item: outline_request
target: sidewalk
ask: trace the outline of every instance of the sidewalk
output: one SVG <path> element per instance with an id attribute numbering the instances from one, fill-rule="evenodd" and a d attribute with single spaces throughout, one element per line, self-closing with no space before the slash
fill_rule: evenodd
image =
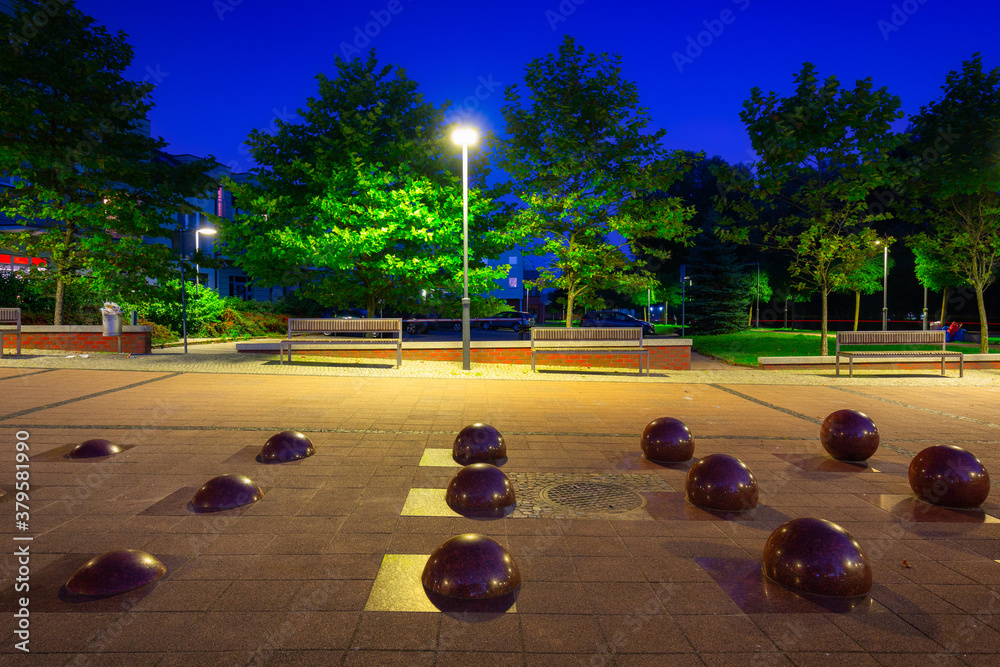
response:
<path id="1" fill-rule="evenodd" d="M 0 363 L 0 368 L 58 368 L 199 373 L 217 373 L 292 376 L 359 377 L 519 379 L 530 381 L 569 381 L 647 383 L 708 383 L 824 385 L 836 382 L 848 386 L 1000 386 L 1000 371 L 967 369 L 964 378 L 944 377 L 931 371 L 908 370 L 878 371 L 857 370 L 853 378 L 836 378 L 832 370 L 762 370 L 728 365 L 692 353 L 692 371 L 652 370 L 649 376 L 625 369 L 552 367 L 539 366 L 541 372 L 531 374 L 529 365 L 473 364 L 470 371 L 464 371 L 456 362 L 406 361 L 398 370 L 392 362 L 370 359 L 320 358 L 280 365 L 276 355 L 236 353 L 236 342 L 190 346 L 186 356 L 181 348 L 155 349 L 152 354 L 127 357 L 114 354 L 92 354 L 86 358 L 57 351 L 25 350 L 21 357 L 7 356 Z"/>
<path id="2" fill-rule="evenodd" d="M 130 369 L 130 360 L 95 354 L 88 359 L 30 358 L 0 364 L 0 489 L 0 539 L 30 536 L 30 656 L 15 652 L 12 639 L 0 645 L 0 663 L 12 665 L 456 665 L 684 665 L 996 665 L 1000 636 L 1000 500 L 995 490 L 980 512 L 946 510 L 915 502 L 907 484 L 907 467 L 914 453 L 934 444 L 956 444 L 975 452 L 989 470 L 1000 470 L 999 388 L 976 386 L 971 378 L 927 378 L 927 387 L 869 386 L 879 378 L 791 386 L 806 374 L 734 370 L 691 371 L 653 379 L 599 374 L 545 373 L 506 380 L 437 369 L 438 377 L 417 377 L 383 369 L 365 376 L 355 367 L 296 365 L 278 375 L 268 360 L 241 361 L 223 352 L 182 354 L 168 351 L 145 360 L 154 370 Z M 839 612 L 767 581 L 761 576 L 760 556 L 771 531 L 795 516 L 835 520 L 863 545 L 874 572 L 870 595 Z M 446 539 L 468 531 L 488 535 L 505 546 L 523 576 L 515 605 L 502 612 L 444 611 L 430 604 L 418 577 L 431 552 Z M 660 466 L 641 459 L 638 443 L 645 424 L 663 415 L 682 419 L 695 436 L 695 457 L 722 452 L 738 457 L 753 471 L 760 487 L 760 506 L 744 514 L 713 514 L 684 503 L 684 484 L 691 462 Z M 508 452 L 502 468 L 512 480 L 522 511 L 505 518 L 479 521 L 456 516 L 442 500 L 455 470 L 449 451 L 458 429 L 481 420 L 503 432 Z M 72 572 L 94 555 L 121 548 L 141 549 L 162 560 L 168 572 L 157 582 L 111 598 L 70 602 L 59 591 Z M 817 441 L 820 421 L 844 406 L 862 410 L 877 422 L 883 443 L 867 466 L 844 466 L 827 457 Z M 222 474 L 246 474 L 266 492 L 255 504 L 209 514 L 194 514 L 187 501 L 206 480 Z M 299 429 L 313 441 L 317 454 L 294 464 L 264 465 L 254 459 L 267 437 L 281 429 Z M 546 500 L 555 486 L 597 484 L 636 505 L 583 507 Z M 30 443 L 30 518 L 22 531 L 14 523 L 15 436 Z M 65 451 L 88 438 L 108 438 L 126 450 L 105 460 L 66 460 Z M 9 619 L 19 603 L 9 553 L 0 572 L 0 609 Z"/>

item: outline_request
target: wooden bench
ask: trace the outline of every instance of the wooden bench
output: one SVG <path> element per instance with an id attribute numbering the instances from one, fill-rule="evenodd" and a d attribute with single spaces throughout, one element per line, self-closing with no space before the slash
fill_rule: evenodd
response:
<path id="1" fill-rule="evenodd" d="M 959 362 L 960 377 L 964 377 L 964 357 L 962 352 L 946 350 L 946 332 L 941 329 L 931 331 L 877 331 L 855 332 L 838 332 L 836 344 L 836 375 L 840 375 L 840 356 L 846 357 L 849 361 L 849 375 L 853 376 L 853 359 L 858 358 L 879 358 L 902 357 L 940 358 L 942 377 L 945 373 L 945 358 L 957 358 Z M 841 352 L 841 345 L 941 345 L 941 350 L 859 351 Z"/>
<path id="2" fill-rule="evenodd" d="M 16 343 L 17 355 L 20 356 L 21 352 L 21 312 L 19 308 L 0 308 L 0 327 L 14 326 L 14 330 L 8 329 L 0 328 L 0 358 L 3 358 L 3 338 L 6 333 L 13 332 L 16 336 Z"/>
<path id="3" fill-rule="evenodd" d="M 535 371 L 536 355 L 549 353 L 596 354 L 611 352 L 629 354 L 636 354 L 639 358 L 639 374 L 642 375 L 643 357 L 646 362 L 646 373 L 649 374 L 649 350 L 643 347 L 643 331 L 641 327 L 570 328 L 531 327 L 531 370 Z"/>
<path id="4" fill-rule="evenodd" d="M 284 364 L 284 355 L 287 350 L 289 364 L 291 360 L 293 347 L 312 349 L 320 349 L 331 346 L 346 347 L 396 347 L 396 368 L 402 365 L 402 320 L 397 318 L 348 319 L 338 318 L 289 318 L 288 323 L 288 331 L 287 338 L 280 341 L 279 352 L 280 363 Z M 331 338 L 327 339 L 305 338 L 292 338 L 295 334 L 336 334 L 338 333 L 356 334 L 349 338 Z"/>

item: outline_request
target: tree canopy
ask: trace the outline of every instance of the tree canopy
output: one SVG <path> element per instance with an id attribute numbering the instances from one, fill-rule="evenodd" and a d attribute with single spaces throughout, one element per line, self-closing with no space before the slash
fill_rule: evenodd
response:
<path id="1" fill-rule="evenodd" d="M 48 267 L 33 269 L 31 278 L 52 283 L 55 289 L 54 323 L 61 324 L 65 286 L 82 278 L 98 283 L 110 292 L 143 292 L 150 279 L 165 279 L 174 271 L 174 257 L 170 246 L 148 240 L 173 236 L 180 211 L 192 210 L 184 198 L 202 196 L 213 184 L 207 173 L 216 163 L 210 158 L 185 164 L 172 163 L 159 152 L 167 145 L 162 139 L 149 137 L 144 130 L 153 84 L 125 79 L 123 73 L 134 57 L 123 33 L 112 34 L 80 11 L 72 0 L 57 4 L 26 0 L 15 4 L 13 17 L 0 13 L 0 34 L 18 36 L 0 53 L 0 172 L 14 179 L 16 187 L 1 189 L 0 213 L 24 221 L 25 230 L 5 236 L 4 243 L 30 255 L 52 257 Z M 39 12 L 52 18 L 28 38 L 17 30 Z"/>
<path id="2" fill-rule="evenodd" d="M 537 284 L 566 290 L 566 325 L 570 327 L 576 303 L 592 301 L 597 291 L 607 287 L 628 294 L 644 288 L 652 279 L 644 259 L 635 257 L 633 242 L 641 236 L 683 240 L 695 232 L 685 221 L 694 213 L 675 198 L 661 195 L 679 175 L 682 159 L 668 154 L 661 144 L 664 131 L 644 133 L 651 120 L 648 111 L 639 105 L 637 86 L 621 77 L 619 55 L 588 53 L 567 35 L 556 53 L 531 61 L 526 68 L 523 91 L 517 84 L 507 88 L 503 112 L 508 138 L 498 145 L 499 163 L 510 176 L 512 191 L 523 203 L 514 217 L 527 237 L 540 240 L 533 252 L 553 256 L 550 267 L 540 268 Z"/>
<path id="3" fill-rule="evenodd" d="M 872 222 L 888 218 L 887 214 L 872 214 L 864 202 L 872 190 L 890 181 L 888 153 L 902 141 L 891 132 L 890 124 L 901 116 L 899 99 L 883 88 L 874 90 L 870 78 L 857 81 L 853 89 L 842 89 L 835 76 L 820 82 L 813 64 L 806 63 L 794 77 L 795 93 L 785 98 L 753 88 L 740 113 L 755 150 L 761 157 L 751 181 L 730 169 L 723 179 L 732 190 L 720 197 L 727 212 L 754 221 L 763 234 L 764 244 L 789 254 L 789 271 L 797 290 L 817 291 L 821 298 L 821 354 L 827 354 L 828 295 L 845 284 L 847 274 L 862 261 L 880 252 Z M 747 228 L 730 227 L 728 236 L 746 241 L 749 237 Z"/>
<path id="4" fill-rule="evenodd" d="M 1000 272 L 1000 82 L 1000 68 L 984 71 L 981 54 L 975 54 L 971 60 L 964 62 L 960 72 L 952 71 L 947 75 L 942 97 L 925 106 L 911 120 L 913 126 L 911 151 L 925 159 L 916 189 L 923 198 L 923 212 L 931 227 L 912 239 L 923 284 L 934 282 L 945 288 L 963 283 L 975 290 L 980 321 L 981 352 L 988 352 L 988 328 L 984 291 L 995 282 Z"/>
<path id="5" fill-rule="evenodd" d="M 336 77 L 318 76 L 319 94 L 297 113 L 302 122 L 278 121 L 274 135 L 255 129 L 246 141 L 258 165 L 253 182 L 233 185 L 242 208 L 247 211 L 225 226 L 223 240 L 235 262 L 260 283 L 279 285 L 300 285 L 307 295 L 331 306 L 366 306 L 370 317 L 383 305 L 404 308 L 414 306 L 422 291 L 444 290 L 458 296 L 461 292 L 462 260 L 462 199 L 461 162 L 445 135 L 443 123 L 445 105 L 437 107 L 424 101 L 403 69 L 378 65 L 373 50 L 366 59 L 336 60 Z M 494 256 L 517 240 L 503 225 L 503 206 L 495 202 L 487 183 L 489 153 L 470 150 L 470 294 L 493 290 L 495 279 L 505 276 L 504 267 L 495 269 L 474 260 Z"/>

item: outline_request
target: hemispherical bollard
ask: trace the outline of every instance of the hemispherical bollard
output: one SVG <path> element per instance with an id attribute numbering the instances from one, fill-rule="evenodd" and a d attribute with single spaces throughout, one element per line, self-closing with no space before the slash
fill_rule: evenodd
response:
<path id="1" fill-rule="evenodd" d="M 92 559 L 79 568 L 65 584 L 66 590 L 72 594 L 90 596 L 110 596 L 140 587 L 157 580 L 166 573 L 166 567 L 155 557 L 143 551 L 131 549 L 123 549 L 104 553 Z"/>
<path id="2" fill-rule="evenodd" d="M 477 516 L 503 516 L 507 507 L 515 505 L 515 494 L 509 479 L 505 473 L 495 466 L 485 463 L 475 463 L 462 468 L 451 481 L 446 492 L 446 501 L 450 507 L 461 514 Z"/>
<path id="3" fill-rule="evenodd" d="M 287 462 L 302 459 L 313 455 L 315 451 L 312 442 L 303 434 L 297 431 L 287 430 L 278 433 L 270 437 L 262 448 L 260 459 L 263 463 Z"/>
<path id="4" fill-rule="evenodd" d="M 436 549 L 430 557 L 422 573 L 422 583 L 427 590 L 446 597 L 473 600 L 497 597 L 513 592 L 520 584 L 521 580 L 518 568 L 502 545 L 490 538 L 479 534 L 467 533 L 449 539 Z"/>
<path id="5" fill-rule="evenodd" d="M 643 457 L 654 462 L 683 462 L 691 459 L 694 452 L 694 442 L 692 434 L 682 422 L 674 418 L 667 417 L 655 419 L 644 428 L 640 444 Z"/>
<path id="6" fill-rule="evenodd" d="M 90 458 L 108 456 L 116 454 L 122 451 L 120 447 L 104 439 L 90 439 L 78 445 L 65 456 L 68 458 Z"/>
<path id="7" fill-rule="evenodd" d="M 207 482 L 196 492 L 191 501 L 192 506 L 197 510 L 206 511 L 222 510 L 246 505 L 258 501 L 263 495 L 262 490 L 249 478 L 243 475 L 235 474 L 214 477 Z"/>
<path id="8" fill-rule="evenodd" d="M 453 459 L 464 466 L 474 463 L 487 463 L 503 459 L 506 455 L 506 447 L 503 437 L 498 430 L 488 424 L 480 423 L 475 423 L 463 428 L 456 437 L 453 446 Z"/>
<path id="9" fill-rule="evenodd" d="M 929 503 L 945 507 L 960 508 L 977 508 L 988 498 L 990 487 L 990 480 L 988 472 L 976 456 L 967 450 L 951 445 L 936 445 L 927 448 L 918 453 L 910 463 L 908 475 L 910 485 L 917 497 Z"/>
<path id="10" fill-rule="evenodd" d="M 872 584 L 872 572 L 863 549 L 846 530 L 833 522 L 812 518 L 797 518 L 782 524 L 770 536 L 765 545 L 762 560 L 762 570 L 767 577 L 789 588 L 816 595 L 847 597 L 867 594 Z"/>
<path id="11" fill-rule="evenodd" d="M 880 439 L 877 427 L 869 417 L 861 412 L 849 409 L 842 409 L 829 414 L 820 427 L 820 441 L 825 450 L 834 458 L 839 460 L 860 462 L 869 459 L 878 448 Z"/>
<path id="12" fill-rule="evenodd" d="M 697 461 L 688 471 L 685 482 L 686 498 L 691 504 L 707 509 L 731 512 L 750 510 L 757 506 L 759 494 L 757 482 L 753 474 L 747 466 L 737 458 L 725 454 L 715 453 L 706 456 Z"/>

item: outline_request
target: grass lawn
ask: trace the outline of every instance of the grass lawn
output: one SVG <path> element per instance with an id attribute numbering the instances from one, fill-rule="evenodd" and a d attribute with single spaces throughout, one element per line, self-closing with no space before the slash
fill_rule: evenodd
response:
<path id="1" fill-rule="evenodd" d="M 820 342 L 818 332 L 799 332 L 755 330 L 731 334 L 691 336 L 693 351 L 734 365 L 758 366 L 758 357 L 813 356 L 820 356 Z M 843 350 L 931 350 L 932 346 L 843 346 Z M 978 354 L 979 348 L 978 344 L 959 343 L 948 343 L 949 349 Z M 828 335 L 830 354 L 836 349 L 836 335 Z M 1000 338 L 989 338 L 991 345 L 1000 343 Z"/>

